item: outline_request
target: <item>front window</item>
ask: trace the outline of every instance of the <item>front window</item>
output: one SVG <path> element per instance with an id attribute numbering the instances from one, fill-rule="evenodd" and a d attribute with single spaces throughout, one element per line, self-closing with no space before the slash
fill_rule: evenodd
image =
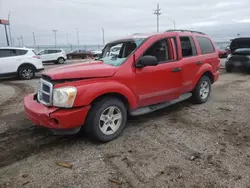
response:
<path id="1" fill-rule="evenodd" d="M 137 39 L 132 39 L 128 40 L 128 39 L 123 41 L 121 40 L 118 42 L 111 43 L 107 44 L 103 50 L 102 56 L 101 56 L 100 60 L 101 60 L 106 64 L 108 64 L 114 66 L 120 66 L 137 47 L 145 40 L 147 40 L 144 38 L 135 38 Z"/>

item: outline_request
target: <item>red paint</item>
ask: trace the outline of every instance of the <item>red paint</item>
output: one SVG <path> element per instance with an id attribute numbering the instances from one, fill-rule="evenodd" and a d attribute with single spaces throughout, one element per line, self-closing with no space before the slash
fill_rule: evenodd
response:
<path id="1" fill-rule="evenodd" d="M 73 86 L 77 88 L 77 95 L 72 109 L 64 109 L 51 107 L 47 107 L 34 101 L 32 95 L 25 97 L 24 103 L 27 116 L 36 124 L 52 128 L 71 128 L 83 125 L 91 105 L 94 100 L 102 95 L 114 93 L 123 96 L 128 102 L 130 110 L 149 105 L 171 100 L 178 98 L 181 94 L 192 91 L 203 74 L 208 73 L 212 75 L 214 81 L 218 80 L 219 74 L 218 70 L 219 66 L 218 50 L 210 54 L 202 55 L 197 41 L 195 36 L 205 36 L 186 32 L 179 33 L 177 32 L 167 32 L 151 36 L 131 55 L 127 59 L 123 65 L 116 67 L 104 64 L 101 62 L 96 62 L 84 64 L 76 64 L 62 67 L 51 70 L 44 74 L 48 76 L 53 80 L 57 80 L 83 78 L 83 79 L 76 81 L 61 83 L 54 86 L 56 88 L 67 86 Z M 176 37 L 177 41 L 177 51 L 174 47 L 170 52 L 170 56 L 175 61 L 158 64 L 157 66 L 145 67 L 140 69 L 133 66 L 148 48 L 157 41 L 166 38 L 171 38 L 167 40 L 168 46 L 176 47 L 174 40 L 170 37 Z M 182 52 L 180 46 L 180 36 L 188 36 L 193 37 L 195 45 L 197 49 L 197 55 L 189 58 L 182 58 Z M 176 68 L 181 68 L 181 72 L 171 72 Z M 197 66 L 196 62 L 203 62 Z M 214 43 L 212 42 L 215 50 L 216 49 Z"/>
<path id="2" fill-rule="evenodd" d="M 52 69 L 44 73 L 45 74 L 49 76 L 54 80 L 67 79 L 84 78 L 101 77 L 105 77 L 112 76 L 115 72 L 117 68 L 113 66 L 105 64 L 102 64 L 104 63 L 100 61 L 98 62 L 86 63 L 82 63 L 70 65 L 63 66 L 58 68 Z"/>
<path id="3" fill-rule="evenodd" d="M 33 100 L 34 94 L 30 94 L 24 98 L 24 106 L 25 112 L 28 118 L 34 123 L 39 126 L 43 126 L 48 128 L 59 129 L 65 129 L 79 127 L 83 125 L 88 111 L 90 107 L 90 106 L 83 107 L 71 109 L 60 109 L 55 107 L 49 108 Z"/>

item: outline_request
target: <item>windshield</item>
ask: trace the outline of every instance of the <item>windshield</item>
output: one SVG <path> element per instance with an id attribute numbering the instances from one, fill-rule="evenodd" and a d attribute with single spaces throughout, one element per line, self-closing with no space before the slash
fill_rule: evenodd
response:
<path id="1" fill-rule="evenodd" d="M 103 53 L 100 59 L 101 60 L 106 64 L 108 64 L 114 66 L 120 66 L 135 49 L 145 40 L 147 39 L 143 38 L 135 38 L 137 39 L 126 40 L 107 44 L 103 50 Z"/>

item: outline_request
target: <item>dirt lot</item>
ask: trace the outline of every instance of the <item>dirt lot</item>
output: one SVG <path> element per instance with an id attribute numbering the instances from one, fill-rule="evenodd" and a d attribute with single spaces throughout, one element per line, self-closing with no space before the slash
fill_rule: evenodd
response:
<path id="1" fill-rule="evenodd" d="M 22 107 L 23 96 L 33 91 L 36 86 L 37 79 L 27 82 L 11 80 L 5 80 L 1 82 L 0 93 L 6 92 L 8 88 L 13 94 L 1 99 L 0 122 L 0 187 L 36 187 L 71 188 L 90 187 L 97 188 L 124 187 L 143 188 L 160 187 L 164 188 L 181 187 L 205 187 L 209 188 L 228 187 L 244 188 L 250 186 L 250 118 L 249 114 L 250 108 L 250 76 L 243 73 L 226 74 L 222 69 L 219 81 L 213 85 L 213 91 L 209 101 L 202 105 L 194 105 L 189 101 L 184 102 L 163 110 L 144 116 L 130 118 L 123 134 L 117 140 L 104 144 L 92 143 L 87 135 L 69 136 L 54 136 L 45 129 L 34 126 L 24 115 Z M 73 165 L 72 169 L 65 168 L 57 165 L 56 162 L 65 162 Z"/>

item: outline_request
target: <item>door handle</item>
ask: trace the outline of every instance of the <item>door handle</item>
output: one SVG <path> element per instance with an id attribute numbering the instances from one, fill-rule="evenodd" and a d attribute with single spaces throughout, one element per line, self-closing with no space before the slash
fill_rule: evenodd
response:
<path id="1" fill-rule="evenodd" d="M 203 62 L 200 61 L 196 62 L 196 65 L 201 65 L 202 63 Z"/>
<path id="2" fill-rule="evenodd" d="M 173 67 L 172 72 L 180 72 L 182 70 L 179 66 L 179 68 L 174 68 Z"/>

